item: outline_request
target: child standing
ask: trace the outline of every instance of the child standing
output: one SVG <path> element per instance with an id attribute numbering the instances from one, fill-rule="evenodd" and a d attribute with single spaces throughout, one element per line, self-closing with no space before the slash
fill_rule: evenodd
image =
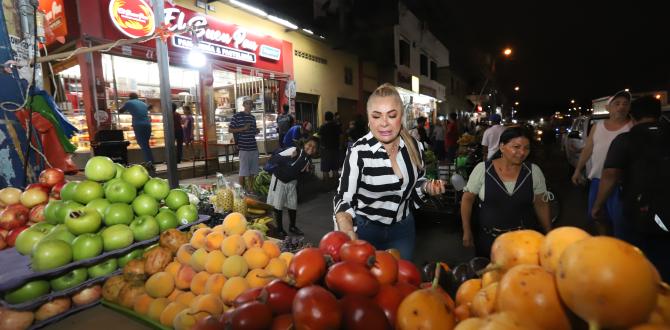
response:
<path id="1" fill-rule="evenodd" d="M 307 140 L 302 148 L 292 147 L 286 149 L 275 155 L 269 160 L 271 167 L 274 167 L 267 199 L 267 203 L 273 206 L 275 216 L 279 229 L 278 235 L 282 238 L 287 235 L 283 228 L 282 217 L 284 208 L 288 209 L 290 221 L 289 232 L 296 235 L 301 235 L 305 234 L 296 226 L 297 194 L 297 180 L 300 173 L 309 171 L 311 164 L 311 156 L 315 154 L 318 146 L 318 140 L 312 137 Z"/>

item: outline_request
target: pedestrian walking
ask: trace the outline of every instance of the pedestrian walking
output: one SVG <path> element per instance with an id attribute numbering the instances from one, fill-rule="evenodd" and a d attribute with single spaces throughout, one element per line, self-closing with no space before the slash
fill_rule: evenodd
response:
<path id="1" fill-rule="evenodd" d="M 434 195 L 444 193 L 444 184 L 441 180 L 429 181 L 425 178 L 425 170 L 423 160 L 423 145 L 414 139 L 402 125 L 403 111 L 403 103 L 397 90 L 393 85 L 383 84 L 376 89 L 369 98 L 367 104 L 367 113 L 370 132 L 355 142 L 347 153 L 334 202 L 334 220 L 336 229 L 369 242 L 379 250 L 394 248 L 398 249 L 403 259 L 411 260 L 413 254 L 415 238 L 415 230 L 414 219 L 411 212 L 411 205 L 426 194 Z"/>
<path id="2" fill-rule="evenodd" d="M 325 122 L 319 129 L 319 134 L 321 150 L 321 169 L 323 176 L 323 180 L 326 181 L 336 176 L 337 172 L 340 167 L 339 152 L 339 141 L 341 133 L 338 123 L 334 121 L 334 116 L 332 112 L 329 111 L 325 113 Z"/>
<path id="3" fill-rule="evenodd" d="M 193 141 L 194 132 L 194 119 L 192 110 L 190 106 L 184 104 L 183 108 L 184 114 L 182 121 L 183 130 L 184 144 L 188 146 L 192 145 Z"/>
<path id="4" fill-rule="evenodd" d="M 597 195 L 601 174 L 607 153 L 611 143 L 617 136 L 630 130 L 632 123 L 629 117 L 631 94 L 625 91 L 620 91 L 610 97 L 606 105 L 610 118 L 598 122 L 591 128 L 585 145 L 581 152 L 571 180 L 576 186 L 585 183 L 582 172 L 588 161 L 590 166 L 587 176 L 590 181 L 588 201 L 588 216 L 591 217 L 593 204 Z M 620 200 L 620 189 L 615 189 L 606 203 L 606 213 L 598 219 L 594 219 L 600 234 L 613 234 L 619 238 L 624 233 L 618 232 L 619 224 L 622 220 L 622 206 Z"/>
<path id="5" fill-rule="evenodd" d="M 283 139 L 283 148 L 289 147 L 296 146 L 296 142 L 307 137 L 308 134 L 311 130 L 311 123 L 307 122 L 302 123 L 297 123 L 292 127 L 288 130 Z"/>
<path id="6" fill-rule="evenodd" d="M 284 138 L 289 129 L 293 126 L 294 121 L 292 116 L 289 113 L 289 104 L 284 104 L 282 113 L 281 111 L 276 120 L 277 124 L 277 129 L 279 137 L 278 136 L 279 142 L 281 147 L 285 147 L 283 144 Z"/>
<path id="7" fill-rule="evenodd" d="M 491 252 L 491 247 L 496 237 L 506 232 L 523 229 L 529 229 L 549 231 L 551 225 L 549 208 L 546 198 L 547 190 L 544 176 L 540 168 L 536 165 L 525 161 L 530 153 L 530 134 L 520 127 L 510 127 L 505 130 L 500 137 L 499 151 L 490 160 L 477 164 L 470 175 L 461 200 L 461 215 L 463 231 L 463 245 L 471 248 L 474 244 L 476 256 L 489 257 Z M 477 209 L 478 216 L 473 220 L 473 208 Z"/>
<path id="8" fill-rule="evenodd" d="M 433 131 L 431 135 L 432 147 L 433 151 L 436 155 L 437 159 L 441 161 L 445 159 L 445 130 L 443 121 L 438 119 L 433 128 Z"/>
<path id="9" fill-rule="evenodd" d="M 501 125 L 501 116 L 497 114 L 491 114 L 490 119 L 492 126 L 486 129 L 483 134 L 481 143 L 484 148 L 483 151 L 483 160 L 489 160 L 498 151 L 499 147 L 499 140 L 500 136 L 505 129 L 505 126 Z"/>
<path id="10" fill-rule="evenodd" d="M 177 164 L 181 162 L 183 155 L 184 135 L 182 123 L 182 119 L 181 115 L 177 111 L 178 107 L 176 103 L 172 102 L 173 124 L 173 129 L 176 146 L 177 156 Z"/>
<path id="11" fill-rule="evenodd" d="M 449 113 L 449 118 L 446 125 L 445 137 L 444 142 L 444 146 L 446 150 L 446 157 L 450 162 L 454 162 L 456 158 L 456 153 L 458 149 L 458 143 L 459 131 L 457 121 L 457 117 L 456 113 Z"/>
<path id="12" fill-rule="evenodd" d="M 618 188 L 620 181 L 622 190 L 621 201 L 624 209 L 621 223 L 615 223 L 615 233 L 617 237 L 637 246 L 654 265 L 665 282 L 670 281 L 670 258 L 667 254 L 670 250 L 670 192 L 668 188 L 670 184 L 670 128 L 666 125 L 660 124 L 661 109 L 660 102 L 652 96 L 644 96 L 632 102 L 630 112 L 634 125 L 629 132 L 620 134 L 613 140 L 608 150 L 599 182 L 598 193 L 591 210 L 592 217 L 597 220 L 604 215 L 607 202 Z"/>

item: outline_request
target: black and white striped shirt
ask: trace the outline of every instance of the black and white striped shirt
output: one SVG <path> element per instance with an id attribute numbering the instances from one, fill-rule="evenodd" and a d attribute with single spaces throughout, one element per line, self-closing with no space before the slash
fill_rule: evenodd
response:
<path id="1" fill-rule="evenodd" d="M 347 212 L 353 217 L 360 215 L 372 221 L 376 221 L 386 224 L 391 224 L 402 220 L 409 214 L 411 201 L 423 198 L 424 194 L 421 188 L 426 179 L 424 170 L 419 170 L 412 165 L 408 151 L 401 137 L 399 145 L 400 151 L 397 155 L 397 162 L 402 174 L 402 179 L 395 175 L 388 154 L 382 144 L 369 132 L 353 144 L 346 157 L 337 192 L 334 198 L 334 213 Z M 421 144 L 412 141 L 418 145 L 420 154 L 423 160 L 423 149 Z"/>

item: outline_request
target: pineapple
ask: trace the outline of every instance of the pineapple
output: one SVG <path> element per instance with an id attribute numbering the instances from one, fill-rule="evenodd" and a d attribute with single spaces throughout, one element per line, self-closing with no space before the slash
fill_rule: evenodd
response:
<path id="1" fill-rule="evenodd" d="M 233 212 L 238 212 L 244 215 L 248 214 L 247 213 L 247 206 L 243 199 L 241 198 L 236 198 L 234 199 L 233 208 Z"/>
<path id="2" fill-rule="evenodd" d="M 223 211 L 228 212 L 232 211 L 234 203 L 233 192 L 230 188 L 226 187 L 227 188 L 219 189 L 216 194 L 217 196 L 217 200 L 220 204 Z"/>

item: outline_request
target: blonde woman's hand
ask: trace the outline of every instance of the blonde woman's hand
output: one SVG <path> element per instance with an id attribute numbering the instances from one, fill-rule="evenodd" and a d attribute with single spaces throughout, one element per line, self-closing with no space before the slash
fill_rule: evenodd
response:
<path id="1" fill-rule="evenodd" d="M 423 188 L 424 192 L 432 196 L 433 196 L 446 193 L 445 192 L 445 190 L 446 182 L 442 180 L 429 180 L 424 183 L 424 184 Z"/>
<path id="2" fill-rule="evenodd" d="M 474 245 L 473 236 L 471 231 L 464 231 L 463 236 L 463 246 L 466 247 L 473 247 Z"/>

